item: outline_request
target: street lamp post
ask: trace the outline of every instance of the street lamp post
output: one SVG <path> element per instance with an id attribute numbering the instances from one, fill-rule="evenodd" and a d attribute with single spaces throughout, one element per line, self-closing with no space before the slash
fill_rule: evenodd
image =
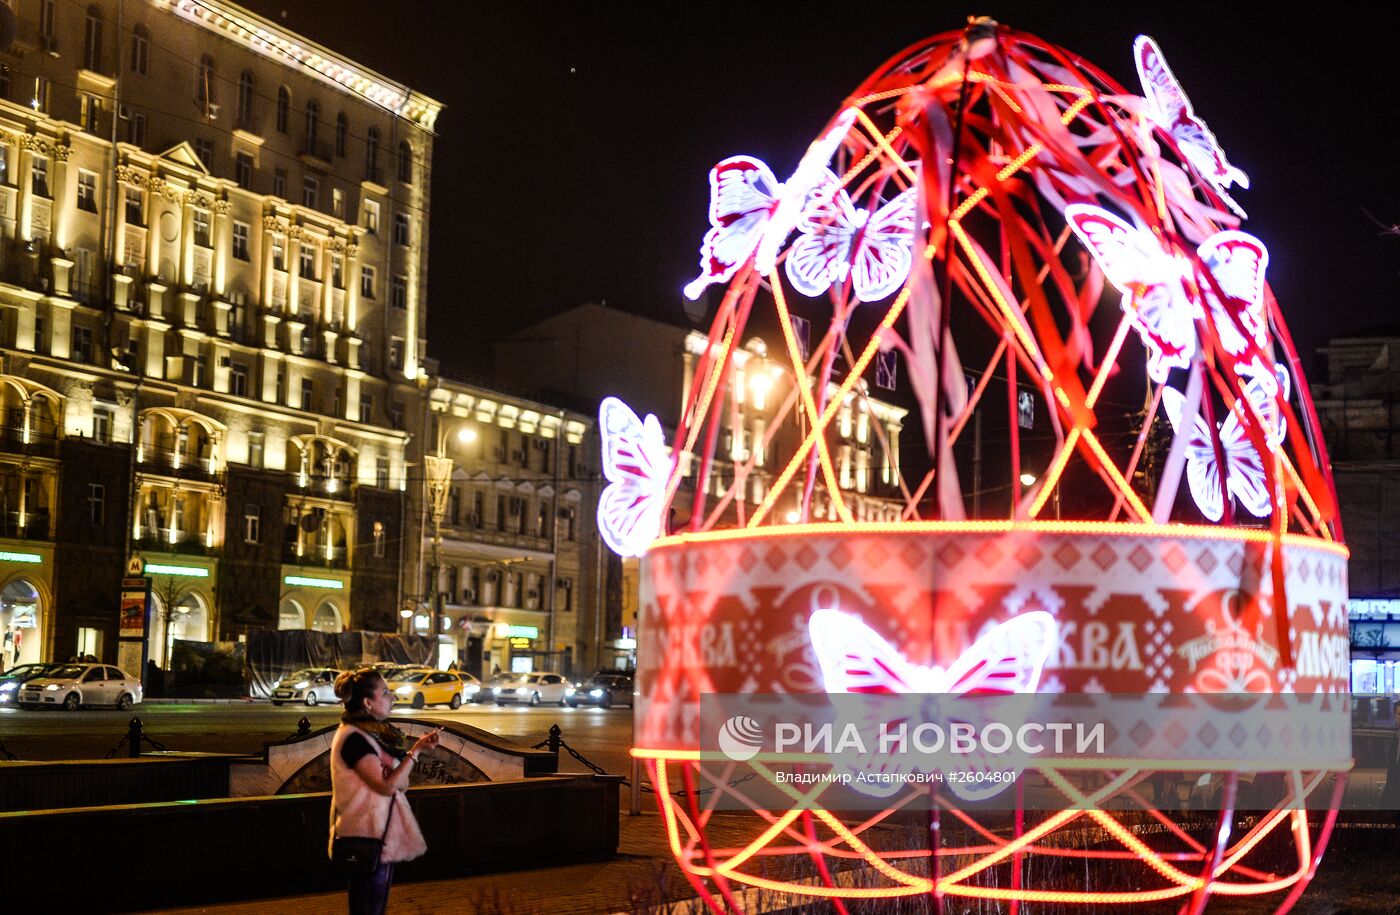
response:
<path id="1" fill-rule="evenodd" d="M 431 581 L 432 585 L 431 604 L 431 628 L 434 644 L 439 646 L 442 632 L 443 598 L 440 585 L 441 571 L 441 526 L 450 494 L 453 460 L 446 455 L 448 425 L 445 414 L 441 414 L 436 442 L 436 453 L 424 457 L 425 480 L 433 527 L 431 546 Z M 465 445 L 476 438 L 475 430 L 468 426 L 464 426 L 458 430 L 458 439 Z"/>

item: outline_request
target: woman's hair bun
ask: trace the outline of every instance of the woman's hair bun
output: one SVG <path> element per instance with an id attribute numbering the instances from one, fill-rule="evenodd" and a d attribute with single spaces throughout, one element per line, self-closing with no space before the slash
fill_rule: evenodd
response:
<path id="1" fill-rule="evenodd" d="M 344 671 L 337 676 L 334 685 L 334 692 L 337 698 L 343 701 L 349 698 L 353 690 L 354 681 L 357 673 L 353 671 Z"/>

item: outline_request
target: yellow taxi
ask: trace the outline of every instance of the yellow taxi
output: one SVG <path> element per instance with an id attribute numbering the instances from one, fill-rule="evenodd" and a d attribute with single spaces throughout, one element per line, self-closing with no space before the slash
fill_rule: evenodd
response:
<path id="1" fill-rule="evenodd" d="M 427 705 L 447 705 L 454 709 L 459 708 L 464 700 L 464 689 L 466 684 L 458 673 L 446 671 L 406 668 L 386 674 L 386 681 L 397 705 L 410 705 L 414 708 L 422 708 Z"/>

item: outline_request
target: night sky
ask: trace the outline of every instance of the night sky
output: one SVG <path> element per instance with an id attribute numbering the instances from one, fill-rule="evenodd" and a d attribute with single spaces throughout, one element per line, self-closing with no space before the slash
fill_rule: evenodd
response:
<path id="1" fill-rule="evenodd" d="M 698 245 L 706 228 L 707 170 L 725 155 L 754 153 L 784 177 L 847 94 L 888 58 L 914 41 L 962 25 L 968 13 L 986 14 L 1079 53 L 1137 92 L 1130 47 L 1136 34 L 1152 34 L 1232 163 L 1249 173 L 1253 187 L 1235 195 L 1252 217 L 1243 225 L 1270 247 L 1269 277 L 1312 377 L 1319 371 L 1311 352 L 1329 337 L 1396 320 L 1400 269 L 1400 235 L 1386 235 L 1364 212 L 1386 224 L 1400 223 L 1394 62 L 1387 27 L 1361 17 L 1300 16 L 1214 4 L 997 4 L 966 8 L 930 3 L 847 4 L 848 10 L 880 9 L 880 18 L 823 18 L 794 6 L 658 4 L 500 4 L 300 0 L 247 3 L 250 8 L 445 103 L 434 151 L 429 297 L 429 351 L 449 371 L 481 381 L 489 375 L 489 342 L 549 315 L 589 300 L 672 322 L 685 322 L 679 289 L 697 273 Z"/>

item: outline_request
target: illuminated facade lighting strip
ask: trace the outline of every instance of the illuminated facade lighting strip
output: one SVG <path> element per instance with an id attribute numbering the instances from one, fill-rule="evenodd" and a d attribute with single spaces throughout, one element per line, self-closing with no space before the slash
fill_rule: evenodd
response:
<path id="1" fill-rule="evenodd" d="M 0 562 L 12 562 L 30 564 L 42 564 L 43 558 L 41 554 L 33 553 L 9 551 L 0 551 Z"/>
<path id="2" fill-rule="evenodd" d="M 145 563 L 144 568 L 144 574 L 157 574 L 181 577 L 207 578 L 211 574 L 207 568 L 187 566 L 152 563 Z"/>
<path id="3" fill-rule="evenodd" d="M 341 590 L 345 587 L 342 581 L 334 579 L 300 576 L 285 576 L 283 580 L 285 584 L 296 586 L 334 590 Z"/>
<path id="4" fill-rule="evenodd" d="M 442 107 L 441 103 L 351 62 L 304 38 L 281 28 L 236 6 L 216 0 L 155 0 L 158 6 L 164 5 L 176 16 L 223 38 L 233 41 L 262 56 L 304 71 L 309 75 L 336 88 L 361 97 L 415 123 L 431 132 Z"/>

